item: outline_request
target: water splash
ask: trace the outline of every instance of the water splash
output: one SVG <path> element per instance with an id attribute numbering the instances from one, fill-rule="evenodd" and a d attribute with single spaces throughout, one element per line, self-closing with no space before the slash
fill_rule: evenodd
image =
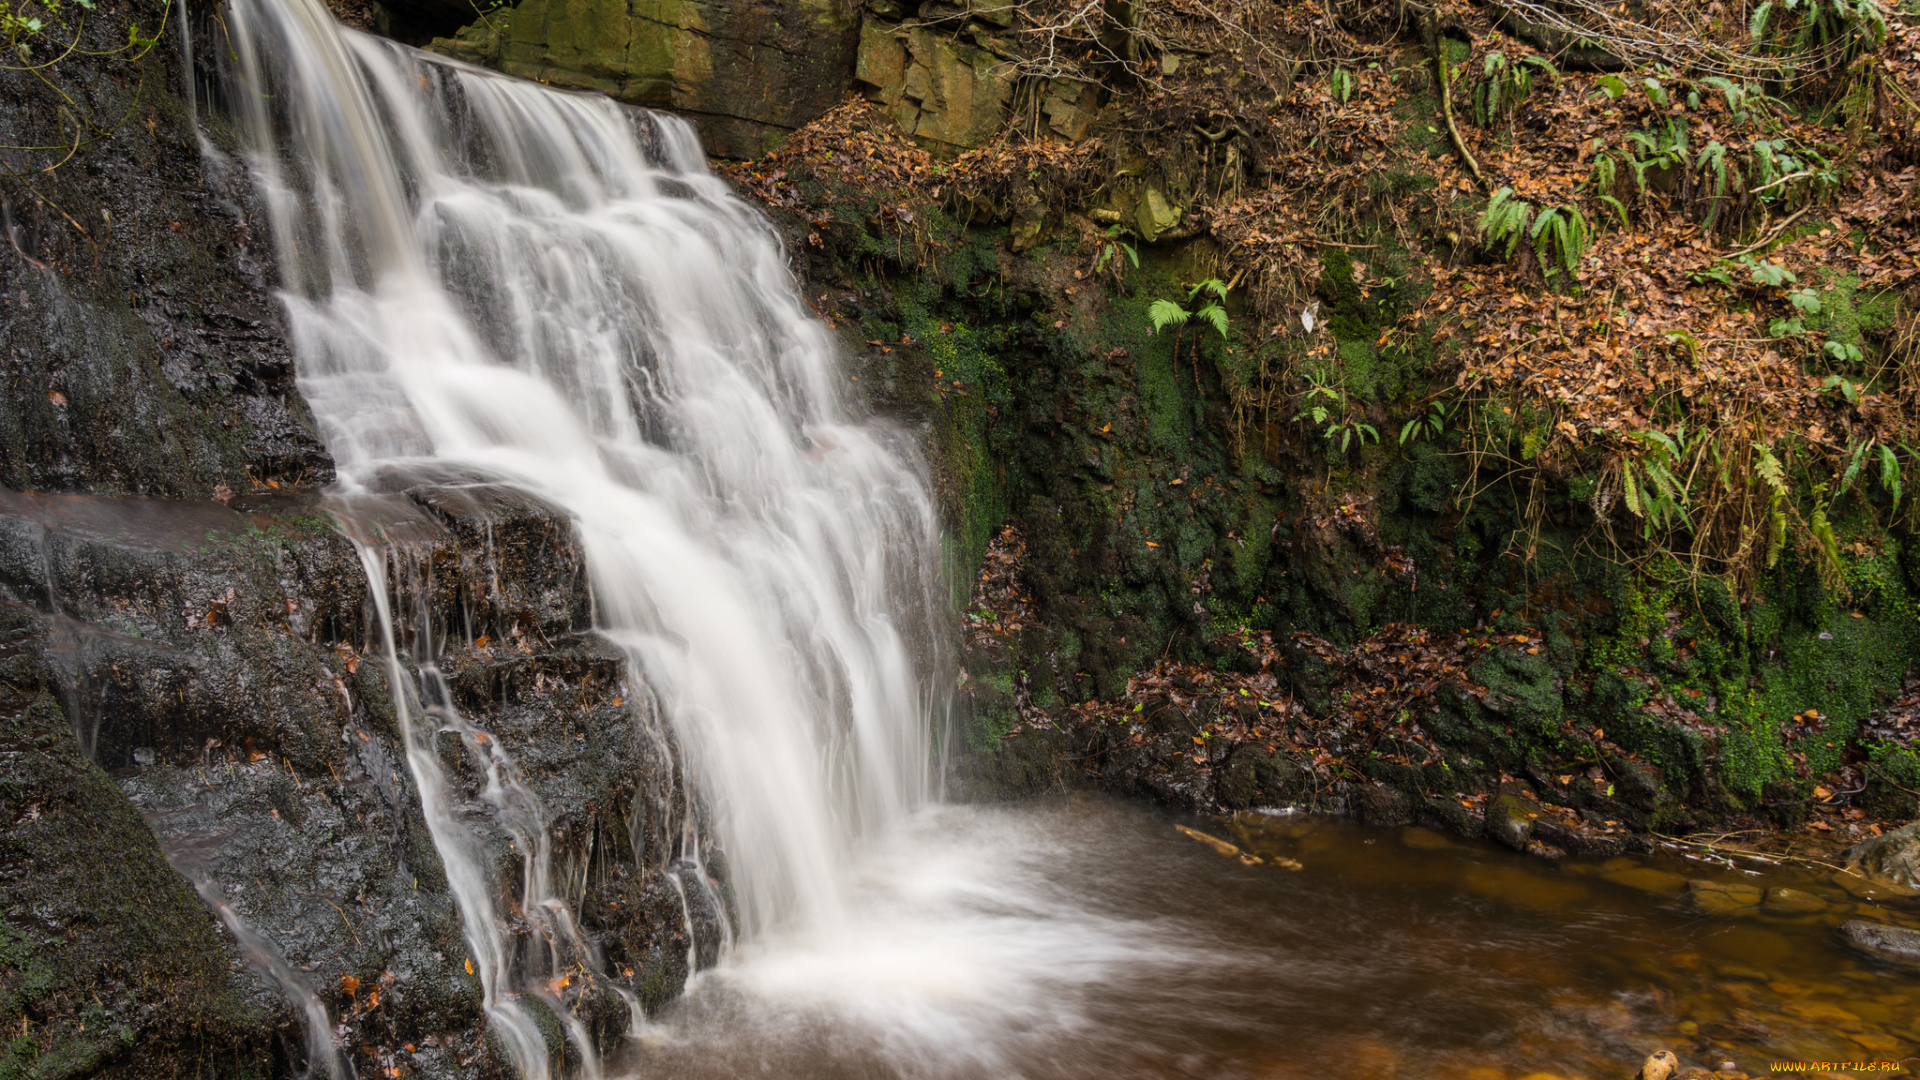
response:
<path id="1" fill-rule="evenodd" d="M 623 652 L 672 729 L 728 870 L 729 897 L 705 897 L 743 938 L 781 928 L 847 926 L 846 882 L 857 837 L 901 819 L 930 798 L 933 751 L 927 721 L 938 684 L 936 517 L 908 439 L 855 418 L 826 328 L 808 315 L 770 228 L 709 173 L 685 123 L 491 74 L 339 28 L 317 0 L 237 0 L 230 9 L 239 108 L 277 240 L 302 389 L 322 427 L 346 491 L 375 488 L 391 470 L 431 462 L 506 481 L 564 509 L 586 554 L 598 631 Z M 504 927 L 431 748 L 432 724 L 459 734 L 488 776 L 485 796 L 524 854 L 521 906 L 571 926 L 572 915 L 551 889 L 545 814 L 497 748 L 460 719 L 437 686 L 433 650 L 415 647 L 416 691 L 394 640 L 383 547 L 362 542 L 411 765 L 484 979 L 488 1013 L 524 1077 L 544 1076 L 549 1065 L 514 990 L 538 990 L 509 958 Z M 696 887 L 711 890 L 707 857 L 689 824 L 675 854 Z"/>

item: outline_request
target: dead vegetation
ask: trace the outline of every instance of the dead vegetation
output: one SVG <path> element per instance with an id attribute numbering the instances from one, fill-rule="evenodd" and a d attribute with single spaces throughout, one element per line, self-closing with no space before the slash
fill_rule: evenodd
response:
<path id="1" fill-rule="evenodd" d="M 1473 463 L 1473 489 L 1514 486 L 1537 532 L 1547 492 L 1573 486 L 1621 552 L 1727 580 L 1744 596 L 1786 550 L 1813 559 L 1830 585 L 1846 587 L 1834 521 L 1847 512 L 1884 524 L 1903 507 L 1920 434 L 1912 311 L 1920 262 L 1920 32 L 1901 11 L 1865 0 L 1604 5 L 1586 0 L 1319 0 L 1297 3 L 1028 0 L 993 39 L 1026 80 L 1071 79 L 1100 87 L 1107 101 L 1091 137 L 1070 145 L 1017 118 L 991 143 L 944 162 L 898 134 L 876 109 L 853 102 L 799 133 L 785 149 L 732 172 L 756 196 L 824 218 L 831 203 L 863 198 L 921 266 L 938 254 L 926 210 L 940 207 L 963 221 L 1004 220 L 1079 244 L 1091 270 L 1105 244 L 1140 241 L 1129 201 L 1147 183 L 1178 192 L 1180 224 L 1160 238 L 1210 238 L 1215 277 L 1234 286 L 1242 359 L 1217 373 L 1243 449 L 1250 433 L 1315 418 L 1303 435 L 1399 432 L 1433 406 L 1452 419 L 1430 433 Z M 1357 327 L 1304 333 L 1302 314 L 1316 298 L 1333 307 L 1323 274 L 1329 251 L 1373 264 L 1354 284 L 1363 293 L 1386 275 L 1426 283 L 1427 299 L 1391 325 L 1361 327 L 1374 351 L 1428 341 L 1443 369 L 1426 401 L 1366 401 L 1345 392 L 1342 355 Z"/>

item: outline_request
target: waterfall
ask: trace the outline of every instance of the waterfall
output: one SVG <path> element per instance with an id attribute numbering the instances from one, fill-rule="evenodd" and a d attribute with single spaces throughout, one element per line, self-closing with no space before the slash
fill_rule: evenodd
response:
<path id="1" fill-rule="evenodd" d="M 738 936 L 845 923 L 851 860 L 859 837 L 897 821 L 930 798 L 934 761 L 927 723 L 937 691 L 938 523 L 909 440 L 859 419 L 825 327 L 808 314 L 771 227 L 707 172 L 696 138 L 684 122 L 490 73 L 338 27 L 319 0 L 234 0 L 229 11 L 236 105 L 275 234 L 301 387 L 322 427 L 345 491 L 377 490 L 394 474 L 427 466 L 519 486 L 568 513 L 587 558 L 597 631 L 620 650 L 672 726 L 727 867 Z M 543 812 L 504 754 L 446 701 L 430 649 L 415 648 L 410 676 L 394 643 L 384 549 L 357 537 L 380 613 L 388 666 L 411 768 L 481 973 L 489 1019 L 524 1077 L 548 1076 L 545 1049 L 518 995 L 536 989 L 506 951 L 507 932 L 473 838 L 450 807 L 435 740 L 455 732 L 487 776 L 487 799 L 528 860 L 520 903 L 545 910 L 565 938 L 573 918 L 548 886 Z M 703 858 L 691 829 L 681 858 Z"/>

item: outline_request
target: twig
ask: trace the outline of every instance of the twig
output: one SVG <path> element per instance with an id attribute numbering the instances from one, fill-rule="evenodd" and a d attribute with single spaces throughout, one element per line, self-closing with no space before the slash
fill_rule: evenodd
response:
<path id="1" fill-rule="evenodd" d="M 1654 833 L 1655 838 L 1680 846 L 1697 848 L 1716 854 L 1723 853 L 1770 861 L 1776 863 L 1791 862 L 1815 866 L 1838 871 L 1846 868 L 1842 865 L 1807 856 L 1788 853 L 1768 852 L 1723 846 L 1711 841 L 1696 841 Z"/>
<path id="2" fill-rule="evenodd" d="M 1722 255 L 1721 258 L 1730 259 L 1753 252 L 1776 241 L 1797 221 L 1813 208 L 1809 206 L 1801 209 L 1784 220 L 1767 236 L 1745 248 Z"/>
<path id="3" fill-rule="evenodd" d="M 1476 160 L 1466 145 L 1457 123 L 1451 101 L 1451 74 L 1438 26 L 1429 30 L 1430 38 L 1429 44 L 1439 71 L 1443 115 L 1453 145 L 1481 188 L 1485 190 L 1487 183 Z"/>

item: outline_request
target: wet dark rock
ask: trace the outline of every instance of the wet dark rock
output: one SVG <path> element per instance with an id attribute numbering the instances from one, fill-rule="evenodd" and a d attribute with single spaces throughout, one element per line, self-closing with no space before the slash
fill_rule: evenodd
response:
<path id="1" fill-rule="evenodd" d="M 1882 879 L 1905 889 L 1920 888 L 1920 820 L 1862 843 L 1847 851 L 1848 867 L 1856 868 L 1868 877 Z"/>
<path id="2" fill-rule="evenodd" d="M 1390 827 L 1401 827 L 1415 822 L 1415 815 L 1412 797 L 1404 792 L 1376 782 L 1357 786 L 1351 793 L 1355 815 L 1364 823 Z"/>
<path id="3" fill-rule="evenodd" d="M 362 562 L 334 520 L 390 545 L 383 557 L 410 683 L 417 663 L 438 663 L 457 709 L 506 749 L 548 810 L 561 892 L 600 951 L 604 975 L 657 1006 L 687 977 L 685 916 L 670 877 L 702 873 L 673 862 L 681 823 L 658 808 L 685 806 L 671 740 L 644 708 L 621 655 L 589 633 L 582 557 L 568 521 L 536 501 L 487 485 L 421 483 L 346 505 L 303 494 L 202 501 L 0 493 L 0 587 L 31 632 L 23 651 L 45 676 L 46 727 L 115 772 L 102 795 L 135 823 L 144 846 L 202 885 L 276 945 L 359 1044 L 390 1049 L 409 1042 L 435 1050 L 415 1063 L 425 1076 L 466 1076 L 492 1059 L 459 920 L 406 761 Z M 521 862 L 481 794 L 483 777 L 451 734 L 436 743 L 454 790 L 456 816 L 473 824 L 502 896 L 519 887 Z M 605 979 L 594 976 L 569 988 L 570 1004 L 602 1040 L 616 1042 L 627 1025 L 626 1007 Z M 234 986 L 207 991 L 260 997 L 251 1030 L 276 1029 L 295 1058 L 302 1039 L 282 1003 L 242 969 Z M 722 919 L 703 876 L 693 896 L 697 953 L 714 958 Z M 188 887 L 189 911 L 211 917 Z M 161 1010 L 168 1023 L 191 1014 Z"/>
<path id="4" fill-rule="evenodd" d="M 12 1036 L 0 1063 L 0 1075 L 168 1078 L 204 1075 L 206 1066 L 236 1074 L 265 1071 L 291 1018 L 274 994 L 248 973 L 192 887 L 173 870 L 138 814 L 103 770 L 86 758 L 53 693 L 54 680 L 44 664 L 46 624 L 24 605 L 0 600 L 0 823 L 0 938 L 0 1022 Z"/>
<path id="5" fill-rule="evenodd" d="M 103 0 L 85 26 L 80 48 L 113 60 L 64 62 L 46 71 L 0 70 L 0 142 L 13 147 L 67 146 L 73 142 L 73 102 L 81 102 L 105 137 L 90 141 L 50 173 L 65 152 L 14 155 L 0 180 L 0 211 L 11 242 L 0 246 L 0 360 L 9 372 L 0 396 L 0 487 L 179 496 L 209 496 L 219 484 L 243 493 L 256 481 L 324 483 L 333 472 L 295 383 L 265 221 L 249 178 L 228 158 L 204 157 L 178 91 L 184 84 L 180 50 L 170 46 L 148 49 L 137 63 L 121 60 L 129 19 L 146 28 L 160 24 L 166 5 L 153 0 Z"/>
<path id="6" fill-rule="evenodd" d="M 961 754 L 954 779 L 958 796 L 986 800 L 1015 799 L 1064 790 L 1071 786 L 1076 769 L 1072 762 L 1073 748 L 1068 734 L 1055 727 L 1035 727 L 1022 729 L 1015 737 L 999 739 L 990 752 Z"/>
<path id="7" fill-rule="evenodd" d="M 1531 804 L 1511 792 L 1503 792 L 1490 801 L 1487 808 L 1485 830 L 1487 836 L 1517 851 L 1526 851 L 1539 810 Z"/>
<path id="8" fill-rule="evenodd" d="M 1447 796 L 1433 795 L 1420 799 L 1415 810 L 1416 817 L 1421 823 L 1462 837 L 1477 838 L 1485 832 L 1484 818 Z"/>
<path id="9" fill-rule="evenodd" d="M 1836 932 L 1842 945 L 1857 953 L 1908 969 L 1920 970 L 1920 931 L 1861 920 L 1851 920 L 1840 925 Z"/>
<path id="10" fill-rule="evenodd" d="M 1617 833 L 1603 831 L 1591 824 L 1569 825 L 1546 817 L 1534 821 L 1532 836 L 1573 854 L 1587 856 L 1612 857 L 1622 854 L 1627 848 L 1626 839 Z"/>
<path id="11" fill-rule="evenodd" d="M 1306 770 L 1282 755 L 1269 752 L 1257 745 L 1247 744 L 1234 749 L 1217 780 L 1217 802 L 1228 809 L 1243 809 L 1260 806 L 1273 807 L 1287 806 L 1303 800 L 1311 793 L 1312 779 Z"/>
<path id="12" fill-rule="evenodd" d="M 1688 883 L 1686 897 L 1690 904 L 1701 913 L 1721 917 L 1743 916 L 1757 913 L 1763 897 L 1763 891 L 1760 887 L 1740 882 L 1728 882 L 1705 879 L 1694 879 Z"/>

